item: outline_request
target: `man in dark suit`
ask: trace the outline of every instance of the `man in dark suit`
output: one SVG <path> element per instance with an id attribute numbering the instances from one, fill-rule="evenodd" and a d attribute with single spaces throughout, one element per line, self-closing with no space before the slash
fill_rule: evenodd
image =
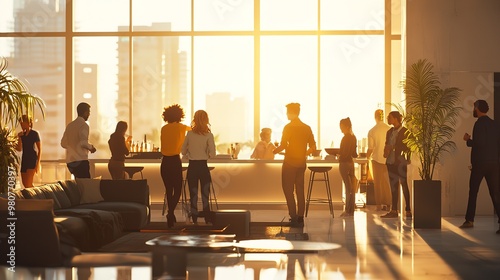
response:
<path id="1" fill-rule="evenodd" d="M 412 217 L 410 205 L 410 195 L 407 180 L 407 166 L 410 162 L 410 153 L 409 149 L 405 143 L 407 128 L 403 127 L 402 122 L 402 115 L 397 111 L 391 111 L 388 116 L 388 124 L 394 126 L 387 131 L 384 151 L 391 189 L 392 201 L 392 206 L 391 211 L 380 217 L 385 218 L 398 218 L 399 187 L 400 183 L 401 185 L 405 200 L 405 215 L 408 219 Z"/>
<path id="2" fill-rule="evenodd" d="M 471 171 L 469 185 L 469 193 L 468 204 L 464 222 L 459 228 L 472 228 L 474 221 L 478 191 L 482 179 L 485 178 L 488 186 L 490 196 L 492 200 L 494 208 L 497 214 L 499 213 L 498 195 L 499 191 L 499 167 L 500 169 L 499 156 L 500 132 L 498 123 L 490 118 L 486 114 L 490 108 L 485 100 L 478 100 L 474 102 L 473 116 L 477 119 L 473 128 L 472 136 L 466 133 L 463 138 L 468 147 L 472 147 L 471 152 Z M 500 234 L 500 229 L 495 233 Z M 498 221 L 500 224 L 500 216 Z"/>

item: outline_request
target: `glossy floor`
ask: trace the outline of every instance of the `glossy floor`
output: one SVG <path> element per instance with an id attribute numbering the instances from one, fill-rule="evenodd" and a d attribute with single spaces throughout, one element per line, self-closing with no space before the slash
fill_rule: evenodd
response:
<path id="1" fill-rule="evenodd" d="M 328 253 L 325 259 L 332 270 L 337 270 L 346 279 L 500 279 L 500 234 L 495 234 L 499 227 L 496 216 L 480 216 L 476 218 L 473 228 L 463 229 L 458 228 L 464 221 L 464 217 L 442 217 L 442 229 L 413 229 L 412 220 L 404 218 L 396 218 L 384 219 L 379 217 L 386 212 L 376 210 L 373 206 L 357 209 L 353 217 L 345 218 L 339 218 L 341 211 L 335 211 L 335 218 L 331 218 L 327 210 L 317 209 L 310 210 L 305 222 L 303 232 L 308 233 L 310 241 L 330 242 L 340 244 L 341 248 Z M 251 221 L 279 221 L 288 216 L 286 210 L 251 210 Z M 155 220 L 165 219 L 155 213 Z"/>
<path id="2" fill-rule="evenodd" d="M 473 228 L 462 229 L 458 227 L 463 221 L 463 217 L 446 217 L 442 219 L 442 229 L 412 229 L 412 219 L 403 219 L 397 218 L 385 219 L 379 218 L 384 212 L 369 208 L 357 209 L 353 217 L 339 219 L 340 211 L 335 211 L 335 219 L 331 218 L 327 210 L 319 209 L 311 209 L 302 232 L 308 233 L 310 241 L 330 242 L 340 244 L 340 248 L 321 254 L 329 271 L 336 271 L 334 274 L 299 276 L 278 279 L 500 279 L 500 234 L 495 233 L 498 228 L 496 216 L 481 216 L 477 217 Z M 120 278 L 117 268 L 104 268 L 95 270 L 92 279 L 148 279 L 152 271 L 148 268 L 135 269 L 125 278 Z M 280 221 L 287 215 L 285 209 L 271 210 L 251 209 L 251 218 L 252 222 L 265 221 Z M 153 221 L 166 221 L 159 210 L 153 210 Z M 37 278 L 38 279 L 68 279 L 63 277 Z M 277 279 L 278 278 L 264 278 L 261 275 L 260 279 Z M 183 215 L 179 211 L 178 218 Z M 259 279 L 250 277 L 245 279 Z"/>

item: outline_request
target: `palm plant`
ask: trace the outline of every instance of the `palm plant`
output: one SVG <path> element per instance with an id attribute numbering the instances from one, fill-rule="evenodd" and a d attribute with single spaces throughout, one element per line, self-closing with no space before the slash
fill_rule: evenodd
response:
<path id="1" fill-rule="evenodd" d="M 419 168 L 419 174 L 422 180 L 432 180 L 436 164 L 445 153 L 450 153 L 456 149 L 456 144 L 451 139 L 455 132 L 455 126 L 460 112 L 462 108 L 457 106 L 459 99 L 460 89 L 453 87 L 442 89 L 438 77 L 433 71 L 433 65 L 426 60 L 421 59 L 410 65 L 403 86 L 406 97 L 406 114 L 404 114 L 404 120 L 408 129 L 408 135 L 406 143 L 410 150 L 417 155 L 421 164 Z M 403 111 L 399 105 L 398 110 Z"/>
<path id="2" fill-rule="evenodd" d="M 14 131 L 22 115 L 26 115 L 33 118 L 36 107 L 39 108 L 44 118 L 45 114 L 44 112 L 45 104 L 41 98 L 30 93 L 26 85 L 16 77 L 11 74 L 7 69 L 8 63 L 5 58 L 0 57 L 0 193 L 6 193 L 9 187 L 8 183 L 9 177 L 13 176 L 12 170 L 17 173 L 19 161 L 15 147 L 17 139 Z"/>

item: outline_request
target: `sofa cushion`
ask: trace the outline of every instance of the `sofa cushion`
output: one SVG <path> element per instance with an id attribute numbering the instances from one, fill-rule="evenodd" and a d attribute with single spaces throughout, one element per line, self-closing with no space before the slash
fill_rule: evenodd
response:
<path id="1" fill-rule="evenodd" d="M 101 189 L 101 194 L 105 201 L 128 202 L 134 202 L 149 206 L 149 187 L 146 179 L 138 180 L 112 180 L 104 179 L 100 181 Z"/>
<path id="2" fill-rule="evenodd" d="M 149 223 L 149 207 L 142 204 L 131 202 L 105 202 L 107 201 L 93 204 L 86 204 L 73 207 L 75 208 L 79 208 L 96 209 L 106 211 L 114 211 L 120 213 L 123 221 L 124 231 L 137 231 L 141 229 Z"/>
<path id="3" fill-rule="evenodd" d="M 80 191 L 81 197 L 80 204 L 93 203 L 95 203 L 103 200 L 103 198 L 100 191 L 100 179 L 80 178 L 76 178 L 76 182 L 78 187 Z"/>
<path id="4" fill-rule="evenodd" d="M 24 198 L 29 199 L 47 199 L 45 195 L 45 194 L 40 187 L 36 187 L 32 188 L 25 188 L 21 190 L 22 193 Z"/>
<path id="5" fill-rule="evenodd" d="M 47 184 L 46 183 L 45 187 L 50 189 L 54 195 L 52 196 L 55 200 L 59 204 L 60 208 L 67 208 L 71 207 L 71 202 L 67 194 L 64 190 L 60 183 L 58 182 L 59 183 Z"/>
<path id="6" fill-rule="evenodd" d="M 122 234 L 123 222 L 120 213 L 93 209 L 83 209 L 72 208 L 68 209 L 62 209 L 54 211 L 58 217 L 65 216 L 77 217 L 84 220 L 89 230 L 89 248 L 79 248 L 83 251 L 95 250 L 104 245 L 118 238 Z"/>
<path id="7" fill-rule="evenodd" d="M 47 184 L 36 187 L 30 188 L 26 188 L 21 191 L 26 199 L 50 199 L 54 201 L 53 206 L 54 204 L 54 210 L 58 209 L 62 208 L 61 207 L 57 198 L 52 188 L 52 184 Z M 57 185 L 59 184 L 55 183 L 53 184 Z"/>
<path id="8" fill-rule="evenodd" d="M 81 198 L 80 191 L 77 185 L 75 180 L 67 180 L 63 181 L 59 181 L 59 183 L 62 187 L 66 193 L 70 201 L 71 205 L 72 206 L 79 205 L 80 203 Z"/>
<path id="9" fill-rule="evenodd" d="M 78 248 L 81 250 L 88 250 L 91 248 L 90 239 L 90 233 L 86 223 L 83 219 L 79 217 L 67 216 L 58 216 L 54 217 L 54 221 L 57 227 L 61 242 Z"/>

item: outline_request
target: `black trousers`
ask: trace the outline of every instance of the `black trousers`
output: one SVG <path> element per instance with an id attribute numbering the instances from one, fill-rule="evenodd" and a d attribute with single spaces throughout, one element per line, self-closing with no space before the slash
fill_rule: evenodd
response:
<path id="1" fill-rule="evenodd" d="M 182 187 L 182 163 L 179 155 L 172 156 L 163 156 L 160 168 L 161 174 L 162 179 L 164 184 L 166 197 L 167 198 L 168 212 L 169 214 L 173 214 L 178 203 L 181 195 Z"/>
<path id="2" fill-rule="evenodd" d="M 202 200 L 203 210 L 207 212 L 210 210 L 209 203 L 209 196 L 211 179 L 211 175 L 207 164 L 207 160 L 190 160 L 189 163 L 187 173 L 187 180 L 189 187 L 190 198 L 191 206 L 191 212 L 193 216 L 198 216 L 198 211 L 197 207 L 198 199 L 198 185 L 202 186 L 201 187 Z"/>
<path id="3" fill-rule="evenodd" d="M 84 160 L 82 161 L 76 161 L 68 163 L 67 164 L 68 170 L 69 170 L 71 174 L 73 174 L 75 178 L 91 178 L 90 171 L 90 165 L 88 160 Z"/>
<path id="4" fill-rule="evenodd" d="M 402 190 L 404 195 L 405 203 L 406 204 L 405 209 L 406 211 L 410 211 L 410 196 L 409 189 L 407 181 L 407 164 L 387 164 L 387 167 L 391 189 L 392 201 L 392 210 L 398 210 L 399 198 L 399 186 L 401 185 Z"/>
<path id="5" fill-rule="evenodd" d="M 282 166 L 282 171 L 281 175 L 282 183 L 282 188 L 286 201 L 289 214 L 292 219 L 294 219 L 298 216 L 304 216 L 305 208 L 304 180 L 304 175 L 306 168 L 306 164 L 302 165 L 304 166 L 296 167 L 284 162 Z M 294 200 L 296 195 L 297 200 L 298 201 Z"/>
<path id="6" fill-rule="evenodd" d="M 475 217 L 476 206 L 477 200 L 477 196 L 481 182 L 485 177 L 492 202 L 497 215 L 500 213 L 498 205 L 499 185 L 500 180 L 499 177 L 499 171 L 500 165 L 496 162 L 483 162 L 481 163 L 473 164 L 471 171 L 469 183 L 469 195 L 467 209 L 465 217 L 466 220 L 473 222 Z M 498 221 L 500 224 L 500 216 Z"/>

